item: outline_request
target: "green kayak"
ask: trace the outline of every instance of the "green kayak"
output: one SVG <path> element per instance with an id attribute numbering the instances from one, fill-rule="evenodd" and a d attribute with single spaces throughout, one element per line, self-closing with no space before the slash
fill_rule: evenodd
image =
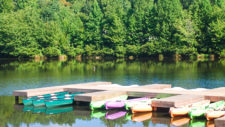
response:
<path id="1" fill-rule="evenodd" d="M 54 107 L 66 105 L 73 104 L 74 100 L 73 99 L 75 98 L 61 98 L 63 99 L 58 99 L 50 100 L 45 102 L 46 107 L 50 108 L 48 107 Z"/>
<path id="2" fill-rule="evenodd" d="M 206 112 L 209 110 L 218 110 L 223 108 L 225 104 L 225 102 L 223 101 L 217 101 L 219 102 L 212 103 L 208 105 L 199 107 L 200 108 L 194 108 L 190 110 L 189 115 L 191 119 L 204 117 Z"/>
<path id="3" fill-rule="evenodd" d="M 198 118 L 203 118 L 206 111 L 206 109 L 204 108 L 200 108 L 196 109 L 192 109 L 189 113 L 189 115 L 191 119 Z"/>
<path id="4" fill-rule="evenodd" d="M 57 107 L 47 108 L 45 113 L 48 114 L 56 114 L 66 112 L 73 111 L 73 107 L 71 106 L 65 106 L 61 107 Z"/>
<path id="5" fill-rule="evenodd" d="M 90 108 L 93 110 L 101 108 L 104 108 L 105 104 L 105 102 L 109 101 L 122 100 L 127 100 L 128 96 L 126 95 L 122 95 L 124 96 L 121 96 L 109 99 L 101 101 L 91 102 L 90 104 Z"/>
<path id="6" fill-rule="evenodd" d="M 57 92 L 59 93 L 48 94 L 39 96 L 29 97 L 22 100 L 23 104 L 26 105 L 32 105 L 32 101 L 34 100 L 46 98 L 59 95 L 68 94 L 68 92 Z"/>

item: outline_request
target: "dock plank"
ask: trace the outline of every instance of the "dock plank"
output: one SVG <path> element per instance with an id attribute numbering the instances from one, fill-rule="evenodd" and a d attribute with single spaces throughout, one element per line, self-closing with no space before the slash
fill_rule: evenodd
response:
<path id="1" fill-rule="evenodd" d="M 137 87 L 139 88 L 152 89 L 161 89 L 170 88 L 173 86 L 170 84 L 151 84 L 149 85 L 145 85 Z"/>
<path id="2" fill-rule="evenodd" d="M 205 99 L 204 96 L 196 95 L 176 95 L 178 96 L 174 96 L 160 99 L 156 100 L 153 100 L 152 102 L 152 106 L 155 107 L 169 108 L 172 107 L 180 107 L 193 103 L 201 101 Z"/>
<path id="3" fill-rule="evenodd" d="M 23 97 L 36 96 L 45 94 L 49 94 L 57 92 L 62 92 L 66 90 L 64 89 L 70 88 L 74 88 L 87 87 L 101 85 L 109 85 L 113 83 L 110 82 L 91 82 L 87 83 L 75 84 L 60 86 L 47 87 L 41 88 L 30 89 L 24 90 L 15 90 L 13 93 L 14 96 L 25 96 Z"/>
<path id="4" fill-rule="evenodd" d="M 218 127 L 225 127 L 225 116 L 217 119 L 215 119 L 215 126 Z"/>
<path id="5" fill-rule="evenodd" d="M 225 116 L 214 120 L 215 122 L 215 127 L 225 127 Z"/>
<path id="6" fill-rule="evenodd" d="M 96 92 L 83 94 L 77 95 L 76 96 L 74 99 L 76 101 L 90 102 L 95 101 L 99 101 L 112 98 L 124 95 L 127 95 L 127 92 L 123 91 L 103 91 L 101 92 Z"/>

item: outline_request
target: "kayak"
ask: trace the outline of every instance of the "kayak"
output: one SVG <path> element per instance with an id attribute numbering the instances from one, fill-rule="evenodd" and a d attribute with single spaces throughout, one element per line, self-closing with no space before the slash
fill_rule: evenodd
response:
<path id="1" fill-rule="evenodd" d="M 151 104 L 151 101 L 154 100 L 146 97 L 142 98 L 139 98 L 139 100 L 129 101 L 128 100 L 125 104 L 125 108 L 126 110 L 130 110 L 134 105 L 147 104 Z"/>
<path id="2" fill-rule="evenodd" d="M 73 104 L 74 100 L 74 97 L 69 97 L 71 98 L 64 98 L 56 99 L 45 101 L 45 102 L 46 107 L 50 108 L 48 107 L 54 107 L 66 105 Z"/>
<path id="3" fill-rule="evenodd" d="M 108 101 L 105 103 L 105 107 L 107 110 L 110 109 L 124 108 L 126 104 L 134 103 L 132 104 L 139 102 L 139 101 L 143 101 L 150 100 L 148 98 L 144 97 L 142 98 L 138 98 L 126 100 L 114 101 Z"/>
<path id="4" fill-rule="evenodd" d="M 37 99 L 32 101 L 32 103 L 35 107 L 40 106 L 45 106 L 45 101 L 56 99 L 64 98 L 68 97 L 72 97 L 76 95 L 80 94 L 82 93 L 75 93 L 71 94 L 66 94 L 54 96 L 43 98 Z"/>
<path id="5" fill-rule="evenodd" d="M 224 109 L 225 103 L 225 101 L 221 100 L 223 101 L 219 101 L 211 104 L 206 108 L 209 110 L 218 110 L 216 111 Z"/>
<path id="6" fill-rule="evenodd" d="M 152 118 L 152 112 L 143 112 L 141 113 L 136 113 L 132 115 L 132 121 L 141 122 Z"/>
<path id="7" fill-rule="evenodd" d="M 110 120 L 114 120 L 124 116 L 126 115 L 127 111 L 109 111 L 108 113 L 107 111 L 105 118 Z"/>
<path id="8" fill-rule="evenodd" d="M 171 125 L 178 126 L 182 126 L 189 123 L 190 119 L 189 117 L 174 117 L 176 118 L 171 118 Z"/>
<path id="9" fill-rule="evenodd" d="M 169 110 L 170 115 L 172 118 L 178 116 L 183 116 L 188 115 L 189 111 L 189 108 L 185 107 L 181 107 L 183 108 L 170 108 L 170 112 Z"/>
<path id="10" fill-rule="evenodd" d="M 205 105 L 206 106 L 210 104 L 210 100 L 206 100 L 202 101 L 188 105 L 183 107 L 175 108 L 170 108 L 170 112 L 169 110 L 170 115 L 172 118 L 178 116 L 183 116 L 188 115 L 189 111 L 193 108 L 196 108 L 200 106 L 204 106 Z"/>
<path id="11" fill-rule="evenodd" d="M 139 105 L 134 105 L 131 109 L 132 113 L 145 112 L 151 112 L 153 109 L 151 105 L 149 104 L 137 104 Z"/>
<path id="12" fill-rule="evenodd" d="M 66 112 L 73 111 L 73 107 L 71 106 L 65 106 L 61 107 L 57 107 L 47 108 L 45 113 L 48 114 L 56 114 Z"/>
<path id="13" fill-rule="evenodd" d="M 206 109 L 202 107 L 203 108 L 194 109 L 189 112 L 189 115 L 191 119 L 197 118 L 201 118 L 205 116 L 204 115 L 206 111 Z"/>
<path id="14" fill-rule="evenodd" d="M 225 115 L 225 111 L 209 111 L 211 112 L 207 112 L 205 115 L 205 116 L 207 120 L 211 120 L 222 117 Z"/>
<path id="15" fill-rule="evenodd" d="M 191 119 L 202 117 L 204 117 L 206 112 L 216 110 L 222 109 L 224 107 L 225 103 L 224 101 L 219 101 L 214 103 L 207 105 L 209 106 L 202 106 L 198 108 L 194 108 L 189 111 L 189 115 Z"/>
<path id="16" fill-rule="evenodd" d="M 104 108 L 106 102 L 109 101 L 113 101 L 117 100 L 117 101 L 121 100 L 125 100 L 129 97 L 126 95 L 122 95 L 124 96 L 121 96 L 109 99 L 101 101 L 97 101 L 93 102 L 90 103 L 90 108 L 93 110 L 101 108 Z"/>
<path id="17" fill-rule="evenodd" d="M 58 93 L 49 94 L 38 96 L 30 97 L 23 99 L 22 100 L 23 104 L 26 105 L 32 105 L 32 101 L 38 99 L 50 97 L 59 95 L 68 94 L 68 92 L 56 92 Z"/>
<path id="18" fill-rule="evenodd" d="M 105 104 L 105 109 L 107 110 L 112 109 L 123 108 L 125 105 L 125 101 L 121 100 L 122 101 L 107 101 Z"/>

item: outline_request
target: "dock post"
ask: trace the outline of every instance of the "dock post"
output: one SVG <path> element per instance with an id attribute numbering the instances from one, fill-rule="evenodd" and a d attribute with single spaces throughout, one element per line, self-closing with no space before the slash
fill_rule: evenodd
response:
<path id="1" fill-rule="evenodd" d="M 15 104 L 19 104 L 19 96 L 15 96 Z"/>
<path id="2" fill-rule="evenodd" d="M 157 111 L 157 107 L 152 107 L 153 109 L 153 111 Z"/>

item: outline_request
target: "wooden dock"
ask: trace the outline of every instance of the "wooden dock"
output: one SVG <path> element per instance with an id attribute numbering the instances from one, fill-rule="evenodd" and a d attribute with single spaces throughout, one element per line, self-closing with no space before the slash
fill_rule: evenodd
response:
<path id="1" fill-rule="evenodd" d="M 72 93 L 79 92 L 83 92 L 84 94 L 77 95 L 75 98 L 75 101 L 89 102 L 94 101 L 99 101 L 112 98 L 123 95 L 127 95 L 130 97 L 146 97 L 144 96 L 155 98 L 160 98 L 160 99 L 152 101 L 152 106 L 158 108 L 183 107 L 181 106 L 183 106 L 207 99 L 211 101 L 212 102 L 223 100 L 225 100 L 225 87 L 223 87 L 207 90 L 202 91 L 182 90 L 168 89 L 172 87 L 171 86 L 170 84 L 155 84 L 140 86 L 132 86 L 134 87 L 126 86 L 122 86 L 114 85 L 113 86 L 111 82 L 91 82 L 89 83 L 73 84 L 61 86 L 57 86 L 41 88 L 32 89 L 24 90 L 16 90 L 12 93 L 16 98 L 17 103 L 19 97 L 25 97 L 36 96 L 45 94 L 49 94 L 57 92 L 68 91 Z M 224 126 L 225 124 L 225 117 L 224 117 L 217 120 L 215 120 L 216 126 L 217 127 Z"/>
<path id="2" fill-rule="evenodd" d="M 220 118 L 219 118 L 215 120 L 215 127 L 225 127 L 225 116 Z"/>
<path id="3" fill-rule="evenodd" d="M 177 96 L 173 96 L 152 101 L 152 106 L 155 107 L 169 108 L 172 107 L 180 107 L 193 103 L 198 102 L 204 100 L 205 100 L 204 96 L 198 95 L 175 95 Z"/>

